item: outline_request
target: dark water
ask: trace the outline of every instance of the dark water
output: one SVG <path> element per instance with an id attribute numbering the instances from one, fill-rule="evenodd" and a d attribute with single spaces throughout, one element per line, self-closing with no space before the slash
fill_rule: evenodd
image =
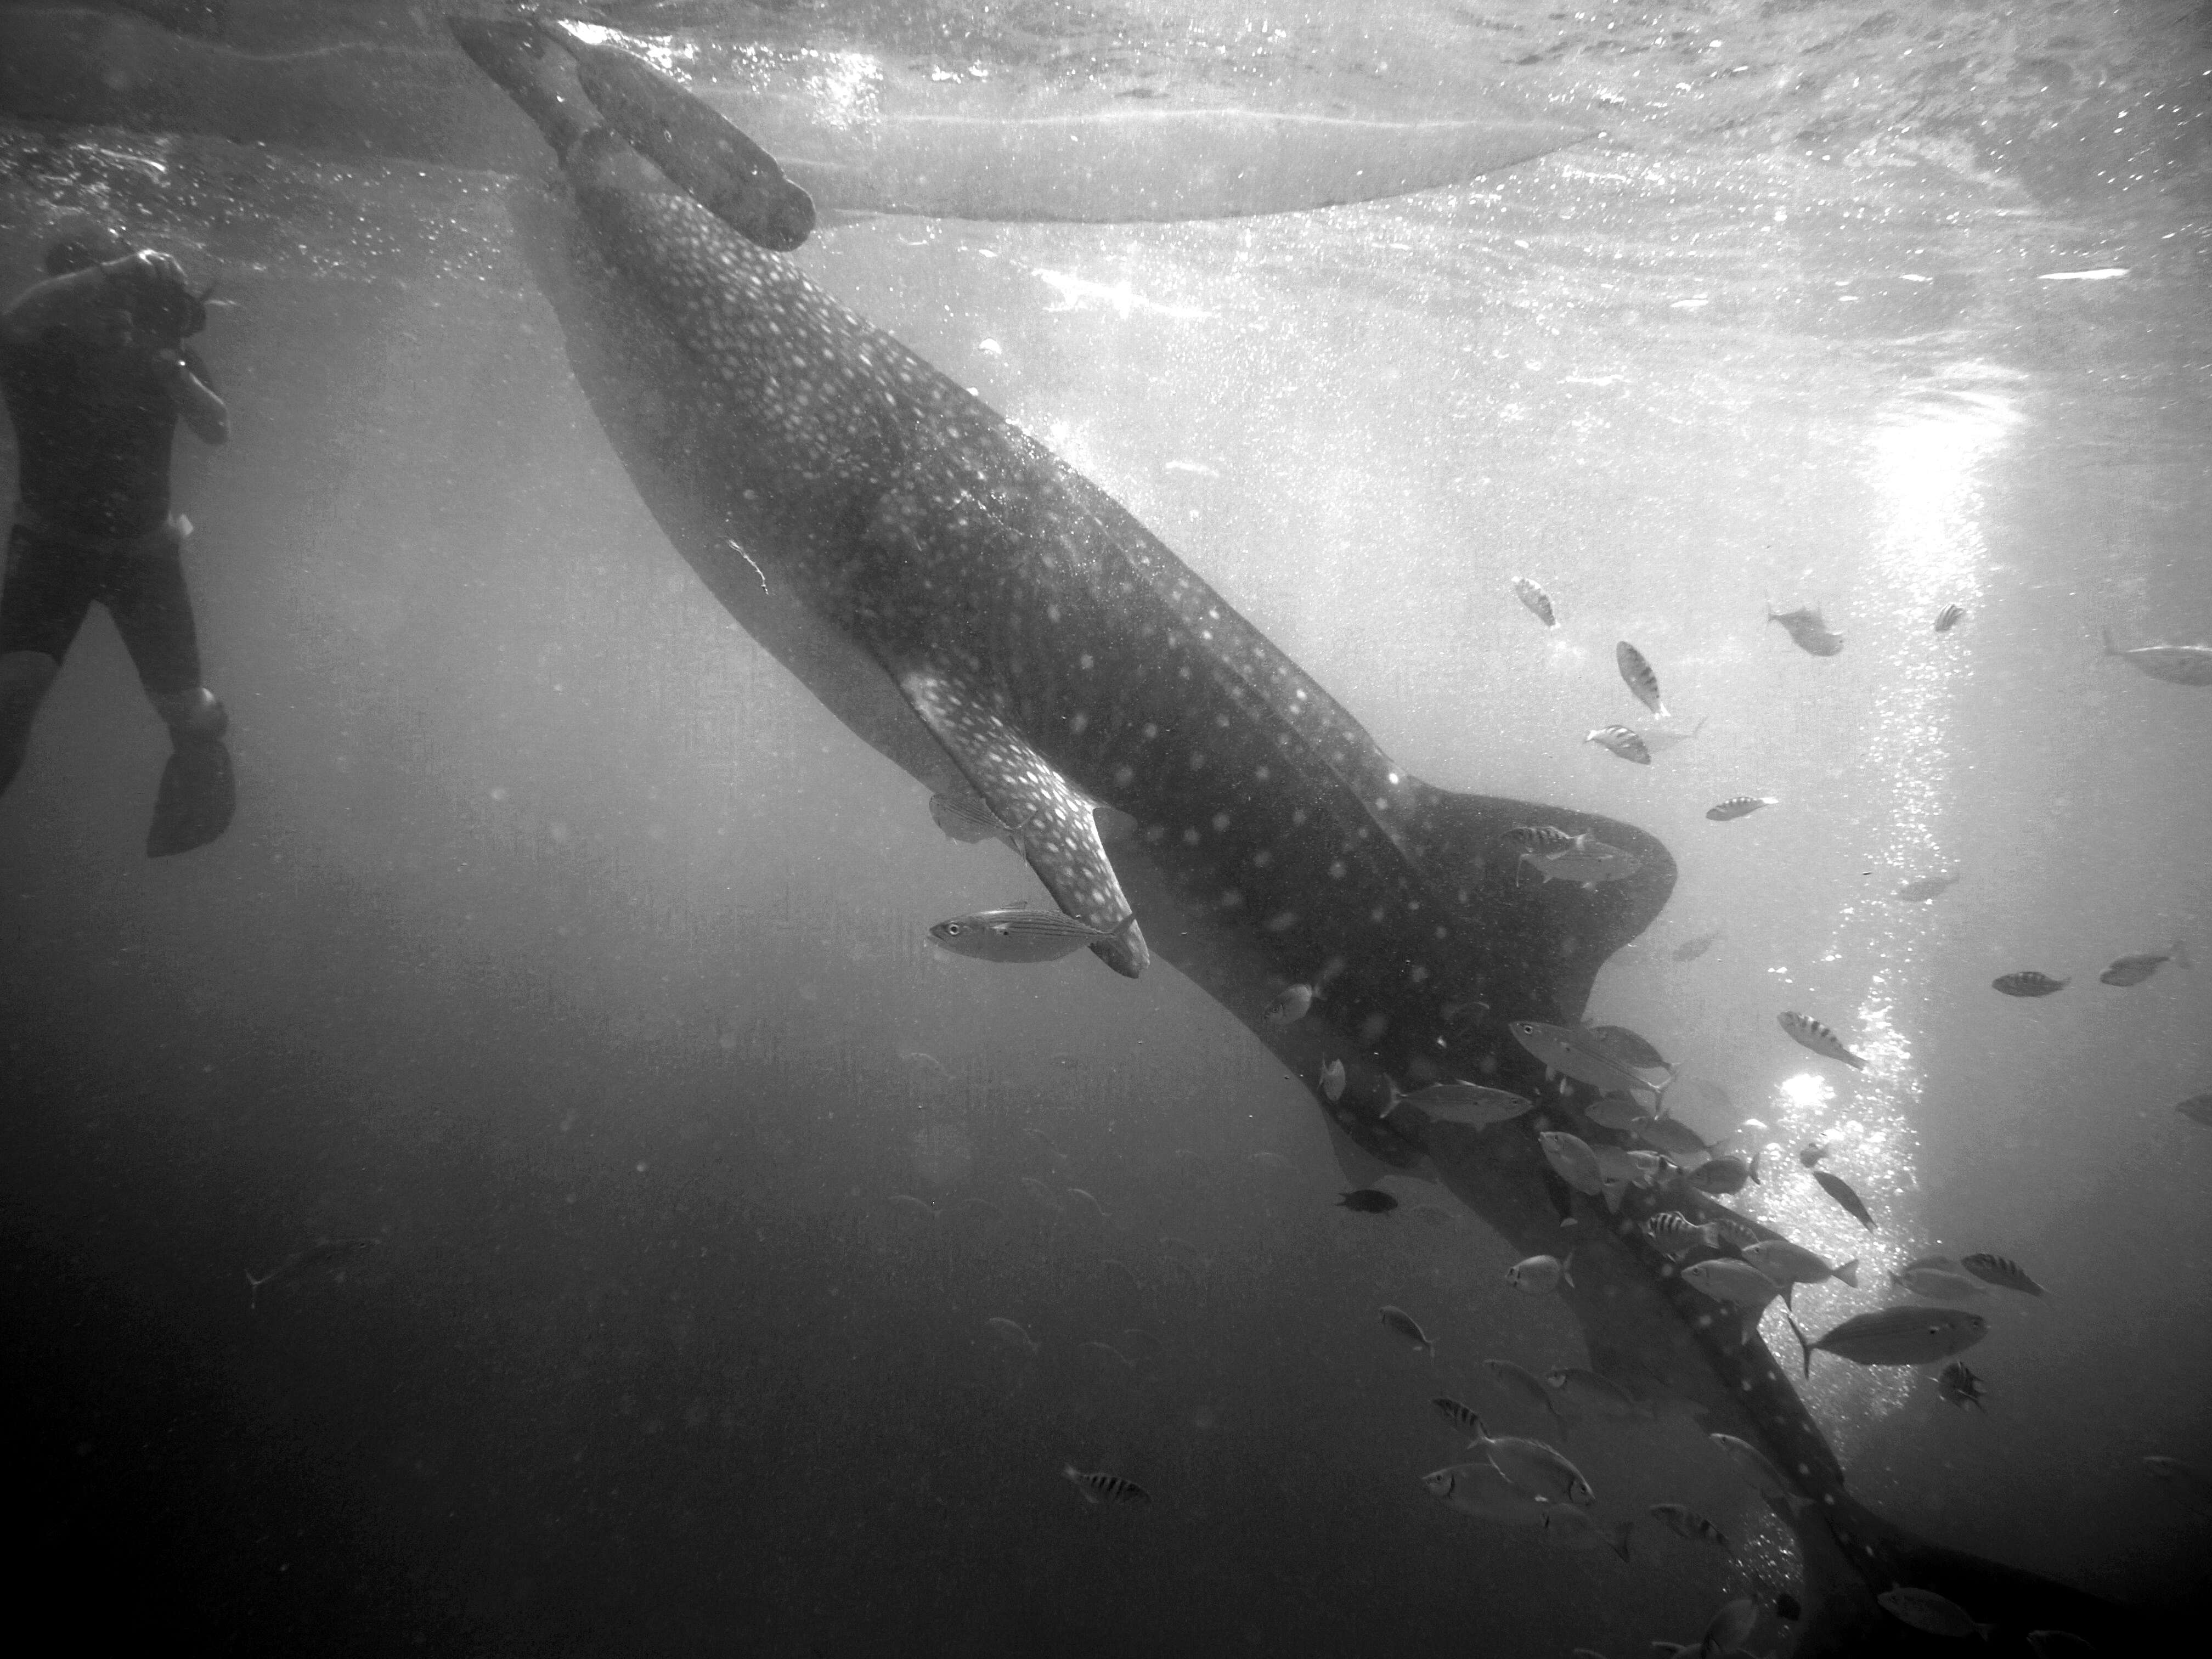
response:
<path id="1" fill-rule="evenodd" d="M 1354 1216 L 1311 1097 L 1225 1014 L 1164 968 L 1132 985 L 1085 957 L 1025 971 L 932 959 L 928 923 L 1036 890 L 1011 854 L 942 838 L 916 786 L 859 744 L 713 605 L 653 528 L 581 400 L 484 174 L 15 129 L 0 215 L 11 292 L 62 208 L 108 205 L 224 283 L 204 348 L 235 415 L 227 451 L 178 450 L 211 681 L 232 708 L 244 806 L 216 847 L 153 865 L 138 854 L 163 746 L 111 629 L 86 629 L 0 815 L 0 1026 L 9 1370 L 33 1576 L 99 1566 L 120 1593 L 76 1609 L 86 1635 L 164 1623 L 238 1652 L 711 1653 L 1638 1650 L 1782 1565 L 1777 1527 L 1688 1428 L 1579 1427 L 1568 1443 L 1619 1516 L 1683 1500 L 1756 1541 L 1733 1562 L 1641 1525 L 1632 1565 L 1443 1510 L 1417 1477 L 1457 1455 L 1426 1398 L 1485 1395 L 1480 1358 L 1580 1363 L 1565 1312 L 1504 1285 L 1512 1252 L 1436 1186 L 1395 1176 L 1395 1215 Z M 1318 75 L 1340 99 L 1419 110 L 1479 80 L 1608 135 L 1464 190 L 1303 216 L 1145 228 L 866 221 L 826 228 L 798 258 L 811 274 L 1097 478 L 1432 782 L 1608 811 L 1663 836 L 1684 872 L 1668 911 L 1601 979 L 1591 1011 L 1647 1033 L 1705 1086 L 1681 1114 L 1778 1167 L 1745 1207 L 1867 1276 L 1799 1297 L 1819 1328 L 1880 1300 L 1882 1271 L 1932 1248 L 2016 1256 L 2051 1294 L 1988 1303 L 1986 1417 L 1942 1406 L 1926 1376 L 1817 1364 L 1809 1393 L 1863 1499 L 1927 1535 L 2152 1606 L 2187 1602 L 2205 1531 L 2141 1467 L 2155 1452 L 2206 1467 L 2208 1132 L 2171 1109 L 2212 1085 L 2212 993 L 2176 967 L 2124 992 L 2094 982 L 2106 962 L 2181 935 L 2209 958 L 2207 696 L 2099 658 L 2101 625 L 2128 644 L 2208 638 L 2206 38 L 2190 9 L 1919 5 L 1324 15 L 792 12 L 783 20 L 1033 69 L 1042 40 L 1120 47 L 1264 90 Z M 1617 637 L 1640 644 L 1697 739 L 1633 769 L 1578 740 L 1594 725 L 1646 722 L 1613 678 Z M 1878 1063 L 1841 1084 L 1773 1030 L 1780 1007 L 1816 1012 Z M 1871 1240 L 1814 1188 L 1789 1154 L 1818 1134 L 1878 1217 Z M 1149 1508 L 1088 1510 L 1059 1477 L 1066 1462 L 1141 1481 Z M 1848 647 L 1815 660 L 1763 617 L 1818 604 Z M 1990 978 L 2029 966 L 2075 981 L 2044 1003 L 1997 998 Z M 246 1283 L 317 1239 L 360 1237 L 374 1249 Z M 1439 1341 L 1431 1361 L 1378 1327 L 1381 1303 L 1412 1309 Z M 1543 634 L 1505 585 L 1541 580 L 1565 625 Z M 1939 870 L 1962 882 L 1925 908 L 1884 896 Z M 1703 809 L 1746 792 L 1784 805 L 1727 825 Z"/>

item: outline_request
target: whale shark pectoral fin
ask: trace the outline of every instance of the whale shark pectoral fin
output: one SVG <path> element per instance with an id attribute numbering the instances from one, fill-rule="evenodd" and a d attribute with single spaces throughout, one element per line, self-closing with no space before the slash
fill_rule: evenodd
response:
<path id="1" fill-rule="evenodd" d="M 1135 978 L 1150 962 L 1150 952 L 1103 846 L 1091 801 L 1074 788 L 1006 721 L 949 675 L 929 665 L 892 666 L 901 692 L 999 819 L 1012 830 L 1017 848 L 1065 912 L 1100 929 L 1120 931 L 1090 948 L 1119 973 Z"/>

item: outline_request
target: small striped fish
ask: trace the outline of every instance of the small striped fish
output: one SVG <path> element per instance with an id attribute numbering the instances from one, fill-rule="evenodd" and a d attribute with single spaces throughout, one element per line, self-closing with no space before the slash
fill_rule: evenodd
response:
<path id="1" fill-rule="evenodd" d="M 1151 1496 L 1146 1490 L 1128 1480 L 1104 1472 L 1080 1472 L 1072 1464 L 1064 1466 L 1063 1475 L 1074 1485 L 1086 1502 L 1094 1505 L 1103 1503 L 1148 1503 Z"/>
<path id="2" fill-rule="evenodd" d="M 1729 1212 L 1723 1211 L 1706 1224 L 1717 1230 L 1721 1237 L 1741 1250 L 1761 1242 L 1763 1236 L 1752 1224 Z"/>
<path id="3" fill-rule="evenodd" d="M 1625 726 L 1614 725 L 1594 730 L 1587 735 L 1585 741 L 1596 744 L 1623 759 L 1635 763 L 1647 765 L 1650 763 L 1650 753 L 1644 741 L 1635 732 Z"/>
<path id="4" fill-rule="evenodd" d="M 1960 1264 L 1967 1272 L 1987 1283 L 2039 1297 L 2045 1294 L 2044 1289 L 2016 1263 L 2009 1259 L 1987 1253 L 1978 1253 L 1963 1257 Z"/>
<path id="5" fill-rule="evenodd" d="M 1439 1396 L 1431 1400 L 1432 1407 L 1444 1420 L 1456 1429 L 1470 1435 L 1478 1435 L 1483 1431 L 1480 1418 L 1472 1408 L 1453 1398 Z"/>
<path id="6" fill-rule="evenodd" d="M 1561 828 L 1547 824 L 1514 826 L 1504 833 L 1504 838 L 1522 848 L 1524 852 L 1540 856 L 1552 855 L 1565 851 L 1574 845 L 1575 837 Z"/>
<path id="7" fill-rule="evenodd" d="M 969 958 L 1000 963 L 1034 963 L 1056 960 L 1086 947 L 1119 939 L 1136 921 L 1133 913 L 1111 929 L 1103 930 L 1058 911 L 1016 907 L 971 914 L 940 922 L 928 929 L 929 938 L 945 949 Z"/>
<path id="8" fill-rule="evenodd" d="M 1521 602 L 1547 628 L 1556 628 L 1558 624 L 1553 604 L 1542 589 L 1532 580 L 1524 577 L 1512 578 L 1512 587 Z"/>
<path id="9" fill-rule="evenodd" d="M 1737 796 L 1725 800 L 1709 809 L 1705 815 L 1711 821 L 1724 822 L 1746 817 L 1765 807 L 1780 804 L 1778 799 L 1746 796 Z"/>
<path id="10" fill-rule="evenodd" d="M 1637 647 L 1625 641 L 1616 643 L 1616 662 L 1622 678 L 1633 695 L 1662 720 L 1670 718 L 1665 708 L 1656 674 L 1647 659 Z"/>
<path id="11" fill-rule="evenodd" d="M 1644 1230 L 1655 1246 L 1671 1257 L 1679 1257 L 1700 1243 L 1707 1249 L 1718 1249 L 1721 1240 L 1720 1228 L 1715 1224 L 1694 1224 L 1677 1212 L 1666 1212 L 1647 1219 Z"/>
<path id="12" fill-rule="evenodd" d="M 1939 634 L 1949 631 L 1961 621 L 1966 614 L 1962 607 L 1955 604 L 1945 605 L 1937 614 L 1934 622 L 1934 630 Z"/>
<path id="13" fill-rule="evenodd" d="M 1839 1060 L 1858 1069 L 1864 1069 L 1867 1061 L 1848 1049 L 1832 1030 L 1820 1022 L 1802 1013 L 1786 1012 L 1777 1017 L 1779 1025 L 1793 1040 L 1814 1053 Z"/>
<path id="14" fill-rule="evenodd" d="M 2003 994 L 2017 998 L 2039 998 L 2054 994 L 2070 983 L 2070 979 L 2057 979 L 2036 970 L 2020 970 L 1999 976 L 1991 981 L 1993 988 Z"/>

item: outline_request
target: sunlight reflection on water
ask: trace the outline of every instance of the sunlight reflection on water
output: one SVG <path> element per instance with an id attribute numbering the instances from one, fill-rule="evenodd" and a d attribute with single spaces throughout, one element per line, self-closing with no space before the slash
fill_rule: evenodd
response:
<path id="1" fill-rule="evenodd" d="M 1882 655 L 1863 768 L 1869 799 L 1877 804 L 1868 856 L 1906 879 L 1951 866 L 1942 835 L 1954 768 L 1947 735 L 1966 658 L 1932 630 L 1936 612 L 1950 603 L 1974 611 L 1983 596 L 1982 472 L 2021 422 L 2008 372 L 1972 361 L 1951 365 L 1895 401 L 1869 435 L 1870 484 L 1880 509 L 1873 559 L 1877 587 L 1889 600 L 1883 627 L 1863 629 L 1859 641 Z M 1896 1300 L 1887 1273 L 1927 1248 L 1905 1200 L 1917 1184 L 1913 1117 L 1922 1084 L 1913 1054 L 1911 1011 L 1921 1001 L 1929 920 L 1921 907 L 1901 907 L 1884 898 L 1845 907 L 1825 959 L 1870 963 L 1852 1026 L 1838 1033 L 1869 1064 L 1848 1091 L 1821 1073 L 1801 1073 L 1781 1084 L 1769 1108 L 1779 1133 L 1768 1149 L 1769 1181 L 1754 1194 L 1758 1218 L 1835 1263 L 1861 1258 L 1860 1290 L 1832 1281 L 1800 1291 L 1801 1323 L 1815 1337 L 1845 1316 Z M 1857 1432 L 1905 1402 L 1916 1383 L 1915 1371 L 1822 1363 L 1807 1388 L 1846 1459 Z M 1832 1148 L 1820 1164 L 1856 1189 L 1884 1231 L 1879 1243 L 1812 1181 L 1795 1154 L 1815 1140 Z M 1785 1355 L 1796 1348 L 1778 1305 L 1766 1321 L 1769 1344 Z"/>

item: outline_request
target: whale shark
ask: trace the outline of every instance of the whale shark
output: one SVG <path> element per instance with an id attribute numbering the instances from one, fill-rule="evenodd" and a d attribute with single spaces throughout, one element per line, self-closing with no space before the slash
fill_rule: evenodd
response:
<path id="1" fill-rule="evenodd" d="M 668 154 L 693 125 L 596 105 L 606 50 L 544 23 L 454 21 L 456 38 L 544 136 L 550 166 L 513 198 L 517 237 L 560 323 L 574 374 L 617 454 L 668 539 L 734 618 L 864 740 L 973 821 L 994 823 L 1065 911 L 1109 935 L 1090 948 L 1125 976 L 1163 960 L 1212 997 L 1305 1084 L 1337 1134 L 1364 1156 L 1432 1176 L 1523 1255 L 1554 1250 L 1573 1222 L 1575 1283 L 1560 1290 L 1600 1373 L 1759 1449 L 1787 1486 L 1767 1501 L 1797 1540 L 1805 1613 L 1794 1650 L 1803 1656 L 1905 1651 L 1924 1638 L 1897 1624 L 1875 1598 L 1899 1586 L 1932 1590 L 1998 1624 L 2014 1651 L 2027 1629 L 2068 1629 L 2104 1644 L 2134 1639 L 2125 1612 L 2051 1579 L 1924 1541 L 1878 1516 L 1848 1492 L 1842 1461 L 1758 1333 L 1681 1281 L 1679 1265 L 1644 1241 L 1641 1223 L 1667 1207 L 1699 1224 L 1731 1213 L 1675 1176 L 1595 1203 L 1551 1175 L 1536 1137 L 1548 1128 L 1621 1146 L 1583 1111 L 1595 1092 L 1548 1076 L 1509 1026 L 1578 1019 L 1599 968 L 1660 914 L 1675 878 L 1665 845 L 1637 826 L 1566 807 L 1440 789 L 1398 766 L 1345 709 L 1115 501 L 763 243 L 788 227 L 784 180 L 755 167 L 687 190 L 713 158 Z M 1636 864 L 1607 884 L 1519 883 L 1514 828 L 1538 822 L 1605 842 Z M 1442 1079 L 1478 1079 L 1540 1102 L 1522 1118 L 1480 1129 L 1428 1116 L 1406 1093 Z M 1294 983 L 1316 993 L 1304 1018 L 1270 1021 L 1267 1009 Z M 1735 1237 L 1777 1237 L 1737 1216 Z"/>

